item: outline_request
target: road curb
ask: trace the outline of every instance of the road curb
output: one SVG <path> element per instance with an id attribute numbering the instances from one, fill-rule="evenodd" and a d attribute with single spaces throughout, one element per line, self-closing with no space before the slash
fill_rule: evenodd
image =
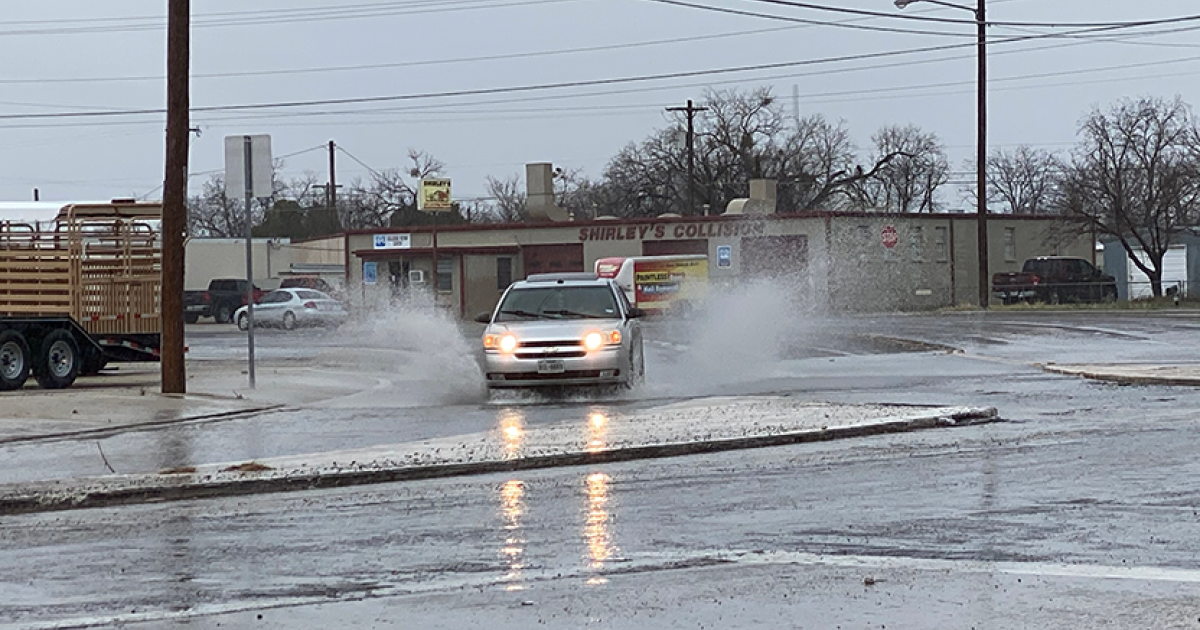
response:
<path id="1" fill-rule="evenodd" d="M 900 348 L 904 351 L 919 352 L 942 352 L 948 354 L 962 354 L 963 350 L 953 346 L 913 339 L 871 334 L 862 334 L 857 336 L 882 345 L 888 345 Z"/>
<path id="2" fill-rule="evenodd" d="M 150 430 L 180 425 L 223 421 L 237 419 L 244 416 L 285 409 L 288 405 L 274 404 L 271 405 L 164 420 L 114 425 L 91 429 L 0 438 L 0 445 L 46 441 L 99 438 L 104 438 L 131 431 Z"/>
<path id="3" fill-rule="evenodd" d="M 1195 387 L 1200 386 L 1200 377 L 1190 377 L 1154 376 L 1117 373 L 1075 369 L 1048 365 L 1041 365 L 1042 369 L 1047 372 L 1068 376 L 1073 376 L 1091 380 L 1108 382 L 1120 385 L 1153 385 L 1176 386 L 1188 386 Z"/>
<path id="4" fill-rule="evenodd" d="M 936 428 L 970 425 L 998 421 L 998 414 L 995 408 L 977 408 L 949 414 L 828 429 L 806 430 L 777 434 L 706 441 L 649 445 L 594 452 L 574 452 L 509 460 L 280 474 L 276 470 L 274 476 L 249 477 L 251 473 L 214 479 L 212 475 L 149 475 L 97 481 L 94 488 L 74 488 L 58 483 L 47 484 L 41 488 L 0 498 L 0 514 L 10 515 L 82 509 L 333 488 L 576 466 L 584 466 L 818 442 Z"/>

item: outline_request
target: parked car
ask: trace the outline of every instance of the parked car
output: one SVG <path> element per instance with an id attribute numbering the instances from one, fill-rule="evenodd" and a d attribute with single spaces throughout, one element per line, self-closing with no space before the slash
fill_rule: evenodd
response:
<path id="1" fill-rule="evenodd" d="M 482 313 L 475 320 L 488 325 L 482 338 L 487 387 L 505 388 L 571 385 L 638 385 L 643 381 L 645 373 L 642 331 L 639 319 L 645 312 L 632 306 L 614 280 L 589 274 L 545 274 L 532 276 L 508 286 L 493 313 Z"/>
<path id="2" fill-rule="evenodd" d="M 1053 304 L 1071 301 L 1086 302 L 1115 301 L 1117 297 L 1115 278 L 1098 270 L 1086 259 L 1067 257 L 1038 257 L 1025 260 L 1021 272 L 1003 272 L 994 274 L 992 279 L 993 293 L 1005 304 L 1012 304 L 1021 301 L 1038 301 Z"/>
<path id="3" fill-rule="evenodd" d="M 292 288 L 299 288 L 310 289 L 324 293 L 332 296 L 337 294 L 338 292 L 329 282 L 317 276 L 291 276 L 283 278 L 279 286 L 280 289 Z"/>
<path id="4" fill-rule="evenodd" d="M 195 323 L 202 317 L 213 317 L 216 323 L 229 323 L 233 321 L 235 311 L 246 304 L 246 290 L 248 283 L 246 279 L 212 279 L 206 290 L 196 291 L 185 291 L 183 297 L 185 321 L 190 324 Z M 256 286 L 252 288 L 255 301 L 262 298 L 264 292 Z"/>
<path id="5" fill-rule="evenodd" d="M 326 326 L 337 325 L 345 321 L 348 314 L 341 303 L 327 294 L 309 289 L 279 289 L 266 294 L 254 306 L 254 322 L 256 326 L 277 326 L 289 331 L 301 326 Z M 250 317 L 247 307 L 243 306 L 236 311 L 234 317 L 239 330 L 248 330 Z"/>

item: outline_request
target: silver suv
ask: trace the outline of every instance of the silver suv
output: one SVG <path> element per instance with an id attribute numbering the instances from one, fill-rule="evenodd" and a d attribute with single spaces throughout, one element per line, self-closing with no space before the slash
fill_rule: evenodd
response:
<path id="1" fill-rule="evenodd" d="M 504 388 L 570 385 L 617 385 L 636 386 L 642 382 L 645 373 L 642 332 L 639 320 L 644 312 L 631 306 L 620 287 L 611 279 L 601 279 L 592 274 L 540 274 L 514 283 L 505 291 L 493 313 L 480 315 L 475 321 L 488 324 L 483 336 L 485 372 L 488 388 Z"/>

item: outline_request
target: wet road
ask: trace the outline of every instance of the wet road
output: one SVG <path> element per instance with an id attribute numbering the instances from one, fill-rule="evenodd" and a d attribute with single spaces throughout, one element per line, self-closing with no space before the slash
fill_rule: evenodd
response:
<path id="1" fill-rule="evenodd" d="M 1040 427 L 1011 423 L 713 456 L 311 493 L 6 518 L 0 563 L 7 568 L 0 624 L 55 619 L 138 622 L 148 629 L 191 620 L 187 627 L 322 628 L 334 618 L 351 625 L 391 619 L 396 627 L 597 627 L 802 627 L 867 626 L 870 619 L 892 628 L 967 627 L 1173 627 L 1195 617 L 1200 576 L 1200 526 L 1194 420 L 1132 418 L 1099 422 L 1081 416 Z"/>
<path id="2" fill-rule="evenodd" d="M 583 423 L 598 404 L 614 415 L 688 397 L 785 392 L 823 401 L 991 405 L 1008 423 L 718 455 L 377 487 L 0 519 L 1 627 L 52 627 L 56 621 L 127 623 L 129 627 L 327 627 L 337 619 L 367 627 L 594 627 L 617 628 L 724 627 L 1200 627 L 1200 494 L 1194 489 L 1198 393 L 1187 388 L 1113 386 L 1043 373 L 1033 362 L 1196 360 L 1195 315 L 992 314 L 811 319 L 769 335 L 724 342 L 703 330 L 659 329 L 648 353 L 653 385 L 619 400 L 501 400 L 406 408 L 314 408 L 216 425 L 115 436 L 104 443 L 110 459 L 154 468 L 183 457 L 247 458 L 326 445 L 341 448 L 486 430 L 515 407 L 532 423 Z M 60 442 L 12 446 L 6 455 L 42 463 L 80 446 Z M 917 339 L 962 348 L 963 354 L 897 353 L 886 337 Z M 238 342 L 231 335 L 210 340 L 212 353 Z"/>
<path id="3" fill-rule="evenodd" d="M 1130 407 L 1146 413 L 1198 402 L 1189 390 L 1143 395 L 1114 388 L 1080 392 L 1074 378 L 1047 374 L 1033 365 L 1046 362 L 1139 361 L 1195 362 L 1200 355 L 1197 315 L 1159 316 L 1084 313 L 860 317 L 799 319 L 783 325 L 750 322 L 734 326 L 651 326 L 647 333 L 648 385 L 637 392 L 592 392 L 567 398 L 483 393 L 477 369 L 470 360 L 437 359 L 439 348 L 418 348 L 414 359 L 390 362 L 368 354 L 379 339 L 326 331 L 263 331 L 258 340 L 262 361 L 318 381 L 323 370 L 337 369 L 341 377 L 358 372 L 364 382 L 382 382 L 366 395 L 332 399 L 283 411 L 212 423 L 130 431 L 101 439 L 39 441 L 0 445 L 0 484 L 108 474 L 101 450 L 118 473 L 152 472 L 175 467 L 377 447 L 489 431 L 516 408 L 528 426 L 585 421 L 595 411 L 619 417 L 683 399 L 781 393 L 829 402 L 994 406 L 1008 419 L 1029 420 L 1078 413 L 1126 413 Z M 229 326 L 201 325 L 188 329 L 192 360 L 200 363 L 244 355 L 244 338 Z M 352 356 L 361 353 L 372 358 L 364 365 L 303 367 L 323 355 Z M 894 342 L 898 337 L 963 349 L 964 354 L 922 353 Z M 467 353 L 475 331 L 452 331 L 433 336 L 440 348 L 450 335 L 460 346 L 450 353 Z"/>

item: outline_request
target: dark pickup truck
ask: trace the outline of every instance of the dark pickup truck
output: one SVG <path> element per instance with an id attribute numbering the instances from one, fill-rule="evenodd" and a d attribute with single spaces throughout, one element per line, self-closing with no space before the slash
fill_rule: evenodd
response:
<path id="1" fill-rule="evenodd" d="M 992 293 L 1005 304 L 1012 304 L 1022 301 L 1056 304 L 1067 302 L 1094 302 L 1115 301 L 1117 297 L 1115 278 L 1098 270 L 1087 260 L 1069 257 L 1039 257 L 1026 260 L 1020 272 L 1004 272 L 994 274 L 992 278 Z"/>
<path id="2" fill-rule="evenodd" d="M 246 295 L 247 281 L 243 279 L 212 279 L 207 290 L 193 291 L 185 291 L 183 296 L 185 323 L 195 323 L 202 317 L 213 317 L 216 323 L 230 323 L 233 319 L 233 314 L 237 309 L 246 304 Z M 255 303 L 261 298 L 263 293 L 258 287 L 254 287 L 253 292 Z"/>

